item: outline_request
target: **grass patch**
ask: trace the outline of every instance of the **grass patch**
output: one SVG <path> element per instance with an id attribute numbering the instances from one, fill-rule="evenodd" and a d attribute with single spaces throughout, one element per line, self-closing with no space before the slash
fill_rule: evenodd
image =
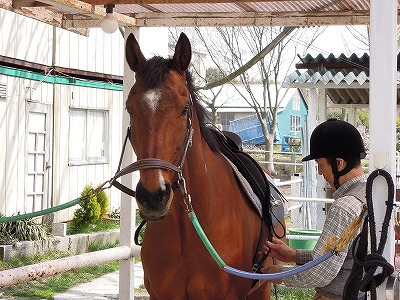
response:
<path id="1" fill-rule="evenodd" d="M 118 260 L 101 265 L 86 268 L 43 279 L 14 286 L 7 288 L 2 288 L 0 296 L 3 297 L 27 297 L 31 299 L 52 299 L 55 294 L 65 291 L 74 286 L 83 283 L 88 282 L 94 279 L 115 271 L 119 270 L 119 265 Z M 49 252 L 45 254 L 34 255 L 26 257 L 21 257 L 4 262 L 0 260 L 0 269 L 3 270 L 37 263 L 69 256 L 69 253 L 53 252 Z M 114 244 L 104 245 L 103 246 L 92 244 L 88 247 L 90 252 L 115 247 L 119 244 L 117 243 Z"/>
<path id="2" fill-rule="evenodd" d="M 117 229 L 120 228 L 120 222 L 118 221 L 108 221 L 102 220 L 94 224 L 81 224 L 78 226 L 73 226 L 71 222 L 70 221 L 67 225 L 67 234 L 69 235 L 83 233 L 89 233 L 94 232 L 105 231 L 113 229 Z"/>
<path id="3" fill-rule="evenodd" d="M 271 299 L 292 300 L 308 300 L 313 299 L 314 293 L 315 295 L 315 290 L 313 289 L 302 289 L 296 288 L 286 287 L 283 285 L 274 285 L 274 287 L 271 295 Z M 276 297 L 275 299 L 275 295 L 277 295 Z"/>

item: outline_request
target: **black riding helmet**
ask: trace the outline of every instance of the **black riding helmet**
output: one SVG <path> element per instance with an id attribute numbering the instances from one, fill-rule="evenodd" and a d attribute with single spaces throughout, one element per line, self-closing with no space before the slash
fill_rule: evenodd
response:
<path id="1" fill-rule="evenodd" d="M 363 142 L 360 134 L 354 126 L 344 121 L 335 119 L 329 119 L 316 127 L 311 135 L 310 142 L 310 154 L 302 159 L 302 161 L 308 161 L 310 160 L 324 157 L 330 160 L 335 182 L 335 187 L 339 188 L 339 177 L 349 172 L 356 164 L 360 159 L 365 158 L 366 154 Z M 347 165 L 345 169 L 339 172 L 337 169 L 336 158 L 340 158 L 346 161 Z"/>

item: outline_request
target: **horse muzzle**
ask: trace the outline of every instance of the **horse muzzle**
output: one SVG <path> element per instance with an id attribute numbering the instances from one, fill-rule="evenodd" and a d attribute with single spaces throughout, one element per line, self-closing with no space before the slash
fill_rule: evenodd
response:
<path id="1" fill-rule="evenodd" d="M 160 220 L 165 218 L 168 212 L 171 201 L 173 195 L 171 185 L 170 183 L 166 183 L 154 191 L 148 191 L 140 181 L 136 188 L 136 198 L 140 213 L 142 218 L 148 221 L 155 221 Z"/>

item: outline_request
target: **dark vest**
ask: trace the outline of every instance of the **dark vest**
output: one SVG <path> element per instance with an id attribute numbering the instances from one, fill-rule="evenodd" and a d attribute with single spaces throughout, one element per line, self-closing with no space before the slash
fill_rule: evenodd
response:
<path id="1" fill-rule="evenodd" d="M 316 291 L 330 298 L 335 299 L 342 299 L 343 291 L 344 287 L 349 276 L 350 275 L 354 260 L 353 256 L 351 252 L 352 245 L 351 243 L 345 260 L 338 274 L 327 286 L 323 287 L 316 288 Z M 361 212 L 363 206 L 366 202 L 366 187 L 365 182 L 358 182 L 353 185 L 350 189 L 340 196 L 340 198 L 347 196 L 351 196 L 355 197 L 358 201 L 360 207 L 359 211 Z"/>

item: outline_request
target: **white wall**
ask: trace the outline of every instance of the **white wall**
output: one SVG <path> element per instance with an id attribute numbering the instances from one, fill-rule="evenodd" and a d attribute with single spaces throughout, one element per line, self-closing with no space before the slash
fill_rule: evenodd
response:
<path id="1" fill-rule="evenodd" d="M 53 178 L 52 205 L 62 204 L 77 198 L 86 184 L 98 185 L 111 178 L 118 166 L 123 133 L 127 128 L 121 128 L 124 103 L 121 91 L 117 91 L 70 85 L 53 84 L 10 76 L 0 74 L 0 83 L 7 84 L 7 98 L 0 98 L 0 135 L 3 145 L 0 149 L 0 205 L 0 212 L 9 215 L 25 211 L 24 207 L 26 166 L 25 160 L 26 138 L 26 99 L 51 104 L 53 111 L 53 161 L 51 170 Z M 119 31 L 111 35 L 104 34 L 100 29 L 91 29 L 88 37 L 69 32 L 5 10 L 0 9 L 0 55 L 49 66 L 53 65 L 62 67 L 123 76 L 124 41 Z M 70 106 L 86 108 L 99 108 L 108 110 L 110 134 L 109 139 L 109 162 L 104 164 L 68 166 L 69 110 Z M 105 191 L 110 195 L 111 208 L 118 208 L 120 204 L 120 192 L 115 188 Z M 65 221 L 72 218 L 76 206 L 55 215 L 55 221 Z"/>
<path id="2" fill-rule="evenodd" d="M 51 84 L 43 83 L 37 86 L 37 81 L 8 76 L 0 75 L 0 82 L 7 84 L 7 98 L 0 98 L 0 138 L 2 142 L 0 149 L 0 212 L 7 215 L 11 215 L 20 211 L 21 213 L 25 211 L 24 205 L 25 189 L 25 171 L 26 173 L 25 162 L 26 136 L 25 134 L 26 104 L 26 99 L 32 99 L 42 103 L 50 103 L 53 97 Z"/>
<path id="3" fill-rule="evenodd" d="M 122 34 L 118 30 L 112 34 L 106 34 L 99 28 L 90 29 L 88 37 L 80 35 L 58 28 L 57 27 L 56 48 L 56 54 L 55 65 L 63 67 L 116 75 L 123 75 L 123 64 L 124 46 Z"/>
<path id="4" fill-rule="evenodd" d="M 31 19 L 22 16 L 0 8 L 0 20 L 1 24 L 0 29 L 0 55 L 29 61 L 39 63 L 37 64 L 51 65 L 51 53 L 52 45 L 53 27 L 41 22 Z"/>

